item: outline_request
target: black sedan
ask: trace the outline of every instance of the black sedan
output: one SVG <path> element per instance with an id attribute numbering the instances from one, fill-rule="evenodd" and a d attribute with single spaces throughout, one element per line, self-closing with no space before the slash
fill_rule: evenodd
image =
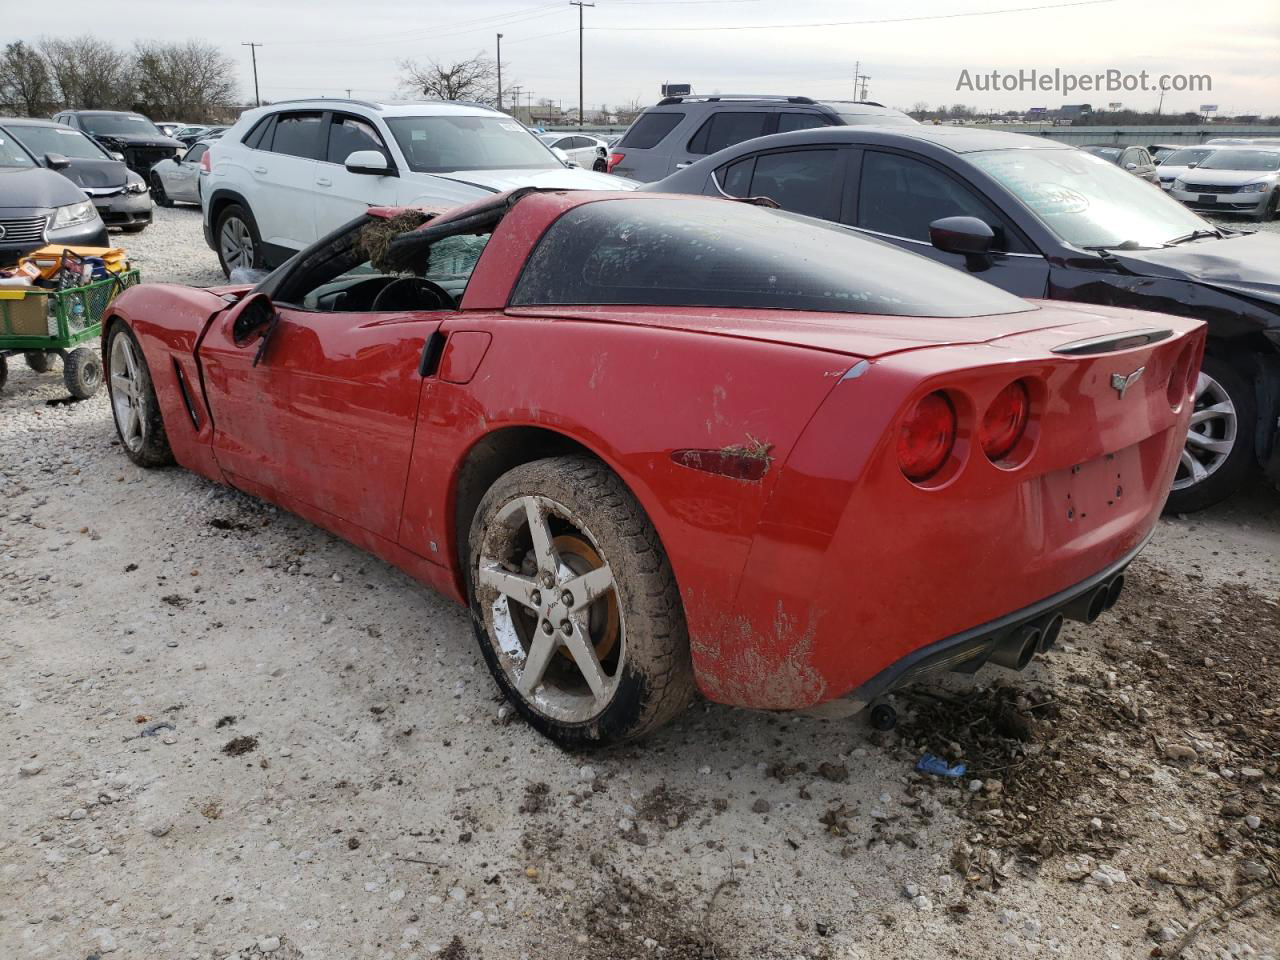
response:
<path id="1" fill-rule="evenodd" d="M 118 227 L 127 232 L 140 232 L 152 222 L 153 208 L 146 181 L 123 162 L 115 159 L 91 138 L 79 131 L 51 121 L 31 118 L 0 118 L 0 134 L 8 135 L 26 150 L 37 164 L 60 173 L 81 189 L 93 203 L 102 219 L 110 227 Z"/>
<path id="2" fill-rule="evenodd" d="M 1168 506 L 1178 513 L 1203 508 L 1232 494 L 1258 462 L 1280 483 L 1280 235 L 1243 233 L 1214 225 L 1110 162 L 1059 143 L 1025 135 L 942 126 L 890 127 L 823 127 L 774 135 L 734 145 L 641 190 L 769 198 L 786 209 L 834 221 L 972 273 L 1021 296 L 1127 306 L 1193 317 L 1208 322 L 1210 338 L 1187 442 Z"/>
<path id="3" fill-rule="evenodd" d="M 76 186 L 60 175 L 39 167 L 29 155 L 10 138 L 0 132 L 0 266 L 11 265 L 23 255 L 48 244 L 99 246 L 107 246 L 107 230 L 94 206 Z"/>

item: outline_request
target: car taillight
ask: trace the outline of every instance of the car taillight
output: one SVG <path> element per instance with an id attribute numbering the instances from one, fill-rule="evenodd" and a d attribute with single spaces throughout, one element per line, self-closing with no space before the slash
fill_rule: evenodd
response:
<path id="1" fill-rule="evenodd" d="M 625 157 L 624 153 L 616 152 L 611 152 L 608 158 L 606 172 L 612 173 L 614 169 Z"/>
<path id="2" fill-rule="evenodd" d="M 1190 343 L 1183 347 L 1173 367 L 1167 389 L 1167 397 L 1170 407 L 1176 410 L 1187 396 L 1193 393 L 1198 376 L 1198 371 L 1193 370 L 1194 349 Z"/>
<path id="3" fill-rule="evenodd" d="M 1030 403 L 1028 391 L 1023 381 L 1015 381 L 1007 386 L 996 396 L 987 409 L 980 424 L 979 437 L 982 448 L 989 459 L 993 461 L 1001 460 L 1013 451 L 1026 432 Z"/>
<path id="4" fill-rule="evenodd" d="M 957 428 L 957 420 L 954 406 L 943 392 L 935 392 L 921 398 L 900 425 L 897 446 L 900 467 L 907 478 L 916 483 L 927 480 L 938 472 L 946 462 L 955 444 Z"/>
<path id="5" fill-rule="evenodd" d="M 202 172 L 207 173 L 211 172 L 211 159 L 210 152 L 207 148 L 202 155 L 200 161 L 200 168 Z"/>

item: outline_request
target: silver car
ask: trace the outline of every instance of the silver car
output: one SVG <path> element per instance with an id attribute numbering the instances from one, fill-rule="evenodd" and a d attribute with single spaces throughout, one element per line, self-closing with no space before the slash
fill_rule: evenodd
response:
<path id="1" fill-rule="evenodd" d="M 1162 189 L 1167 191 L 1171 189 L 1174 180 L 1195 167 L 1202 161 L 1218 149 L 1212 146 L 1203 145 L 1180 148 L 1167 154 L 1157 162 L 1156 172 Z"/>
<path id="2" fill-rule="evenodd" d="M 210 144 L 206 141 L 200 141 L 192 145 L 180 158 L 161 160 L 154 165 L 150 173 L 150 182 L 152 197 L 159 206 L 172 207 L 176 202 L 200 204 L 201 162 Z"/>
<path id="3" fill-rule="evenodd" d="M 546 133 L 538 135 L 539 139 L 554 150 L 562 152 L 567 158 L 582 169 L 604 172 L 607 166 L 608 146 L 604 140 L 594 136 L 577 133 Z"/>
<path id="4" fill-rule="evenodd" d="M 1216 151 L 1174 180 L 1169 194 L 1196 211 L 1245 214 L 1258 221 L 1275 220 L 1280 202 L 1280 147 L 1236 147 Z"/>

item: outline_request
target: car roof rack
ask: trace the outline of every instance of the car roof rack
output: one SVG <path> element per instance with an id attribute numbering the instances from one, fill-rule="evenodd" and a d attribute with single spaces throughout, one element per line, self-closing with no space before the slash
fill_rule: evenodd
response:
<path id="1" fill-rule="evenodd" d="M 376 109 L 380 106 L 376 103 L 360 99 L 316 96 L 318 97 L 296 98 L 281 100 L 274 100 L 268 104 L 263 104 L 264 107 L 272 107 L 284 104 L 312 103 L 321 101 L 329 103 L 348 103 Z"/>
<path id="2" fill-rule="evenodd" d="M 867 100 L 841 100 L 829 99 L 821 102 L 828 103 L 853 104 L 864 105 L 887 109 L 886 105 L 879 102 Z"/>
<path id="3" fill-rule="evenodd" d="M 695 102 L 715 102 L 726 101 L 730 102 L 759 101 L 780 102 L 804 104 L 816 104 L 818 101 L 806 96 L 764 95 L 717 94 L 713 95 L 693 95 L 664 97 L 657 105 L 666 105 Z"/>

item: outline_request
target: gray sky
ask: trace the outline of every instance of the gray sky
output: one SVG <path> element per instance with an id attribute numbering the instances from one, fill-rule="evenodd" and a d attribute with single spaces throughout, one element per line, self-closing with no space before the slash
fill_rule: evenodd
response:
<path id="1" fill-rule="evenodd" d="M 1159 93 L 981 92 L 955 89 L 959 75 L 1037 69 L 1089 74 L 1111 68 L 1131 73 L 1211 75 L 1212 92 L 1167 93 L 1163 108 L 1170 113 L 1216 103 L 1222 112 L 1280 114 L 1280 1 L 1238 0 L 1207 5 L 1203 0 L 1114 0 L 988 16 L 955 15 L 1053 4 L 1056 0 L 844 0 L 599 0 L 585 12 L 585 81 L 587 106 L 658 99 L 660 82 L 691 82 L 696 92 L 769 93 L 851 98 L 855 61 L 869 77 L 869 97 L 894 106 L 964 102 L 990 110 L 1117 101 L 1136 109 L 1154 108 Z M 495 33 L 503 32 L 503 86 L 519 83 L 536 97 L 562 101 L 566 109 L 577 103 L 578 63 L 577 10 L 566 1 L 472 0 L 466 3 L 406 3 L 402 0 L 227 0 L 173 4 L 173 0 L 129 0 L 127 17 L 104 17 L 98 0 L 62 0 L 55 19 L 21 18 L 6 25 L 30 24 L 32 36 L 61 22 L 71 35 L 87 24 L 102 38 L 129 45 L 139 35 L 164 40 L 198 36 L 221 46 L 236 60 L 243 89 L 252 96 L 249 50 L 240 41 L 259 40 L 259 77 L 264 100 L 317 95 L 387 97 L 397 89 L 401 59 L 446 61 L 494 51 Z M 851 24 L 841 22 L 946 15 L 947 19 Z"/>

